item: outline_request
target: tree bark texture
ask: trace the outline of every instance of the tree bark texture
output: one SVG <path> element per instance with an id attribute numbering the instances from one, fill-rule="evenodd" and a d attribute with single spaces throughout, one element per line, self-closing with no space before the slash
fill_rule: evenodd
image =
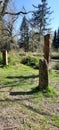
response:
<path id="1" fill-rule="evenodd" d="M 40 90 L 45 89 L 48 87 L 48 70 L 47 61 L 44 59 L 40 59 L 39 66 L 39 88 Z"/>

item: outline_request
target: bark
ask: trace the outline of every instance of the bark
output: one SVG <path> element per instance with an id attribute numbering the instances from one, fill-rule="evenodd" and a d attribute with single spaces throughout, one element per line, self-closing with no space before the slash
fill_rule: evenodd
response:
<path id="1" fill-rule="evenodd" d="M 50 58 L 50 34 L 48 34 L 44 36 L 44 57 L 47 61 L 48 65 L 49 64 Z"/>
<path id="2" fill-rule="evenodd" d="M 48 71 L 47 62 L 44 58 L 43 60 L 41 59 L 39 63 L 39 88 L 40 90 L 45 89 L 48 87 Z"/>
<path id="3" fill-rule="evenodd" d="M 3 50 L 2 53 L 3 61 L 3 65 L 8 65 L 8 59 L 7 54 L 7 50 Z"/>

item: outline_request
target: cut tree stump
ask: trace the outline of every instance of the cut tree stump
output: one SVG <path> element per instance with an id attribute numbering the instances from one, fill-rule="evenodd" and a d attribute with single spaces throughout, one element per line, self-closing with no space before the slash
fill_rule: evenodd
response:
<path id="1" fill-rule="evenodd" d="M 39 66 L 39 86 L 38 86 L 40 90 L 45 89 L 48 87 L 48 68 L 47 61 L 44 59 L 40 59 Z"/>

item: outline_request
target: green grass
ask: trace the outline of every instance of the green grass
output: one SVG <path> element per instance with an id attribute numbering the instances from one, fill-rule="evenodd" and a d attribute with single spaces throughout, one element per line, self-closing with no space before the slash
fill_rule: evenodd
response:
<path id="1" fill-rule="evenodd" d="M 56 126 L 58 126 L 59 129 L 59 115 L 54 115 L 51 117 L 52 123 L 53 124 Z"/>
<path id="2" fill-rule="evenodd" d="M 49 79 L 53 82 L 52 86 L 51 84 L 49 85 L 47 90 L 39 91 L 38 92 L 38 88 L 37 90 L 39 79 L 39 75 L 38 77 L 39 72 L 38 70 L 33 68 L 29 66 L 24 65 L 19 63 L 19 64 L 14 65 L 16 64 L 11 63 L 11 65 L 3 67 L 0 67 L 0 105 L 3 119 L 4 119 L 3 121 L 7 120 L 8 123 L 9 119 L 9 115 L 10 117 L 10 121 L 11 119 L 13 123 L 9 123 L 15 125 L 16 123 L 19 127 L 18 126 L 17 130 L 44 130 L 49 130 L 53 127 L 56 127 L 57 129 L 58 130 L 59 128 L 59 115 L 56 115 L 56 113 L 58 113 L 56 105 L 58 105 L 58 102 L 59 94 L 57 90 L 58 86 L 59 87 L 57 84 L 57 88 L 55 87 L 54 86 L 55 83 L 59 82 L 59 74 L 54 71 L 50 71 L 49 75 Z M 55 110 L 53 112 L 53 110 L 55 106 Z M 18 61 L 16 62 L 18 63 Z"/>
<path id="3" fill-rule="evenodd" d="M 58 71 L 51 70 L 49 73 L 51 79 L 55 80 L 56 81 L 57 80 L 58 82 L 59 78 L 59 71 L 57 70 Z"/>
<path id="4" fill-rule="evenodd" d="M 12 76 L 15 76 L 16 79 L 17 79 L 17 76 L 32 76 L 32 75 L 35 76 L 36 74 L 38 74 L 38 71 L 35 70 L 27 66 L 24 66 L 24 65 L 20 64 L 16 66 L 14 65 L 14 66 L 5 66 L 5 67 L 2 67 L 0 68 L 0 76 L 1 76 L 1 78 L 4 78 L 4 81 L 7 78 L 8 75 L 11 76 L 10 78 L 13 79 L 13 77 Z M 5 77 L 5 78 L 4 77 Z M 10 79 L 9 79 L 10 80 Z"/>

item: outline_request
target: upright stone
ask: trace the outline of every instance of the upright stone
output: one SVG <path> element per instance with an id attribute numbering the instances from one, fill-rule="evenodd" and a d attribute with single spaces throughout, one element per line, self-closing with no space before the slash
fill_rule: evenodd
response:
<path id="1" fill-rule="evenodd" d="M 39 66 L 39 86 L 38 86 L 40 90 L 45 89 L 48 87 L 48 72 L 47 61 L 44 59 L 40 59 Z"/>
<path id="2" fill-rule="evenodd" d="M 50 56 L 50 34 L 48 34 L 44 36 L 44 57 L 47 61 L 48 65 L 49 64 Z"/>
<path id="3" fill-rule="evenodd" d="M 3 65 L 8 65 L 8 61 L 7 50 L 3 50 L 2 54 L 3 58 Z"/>

